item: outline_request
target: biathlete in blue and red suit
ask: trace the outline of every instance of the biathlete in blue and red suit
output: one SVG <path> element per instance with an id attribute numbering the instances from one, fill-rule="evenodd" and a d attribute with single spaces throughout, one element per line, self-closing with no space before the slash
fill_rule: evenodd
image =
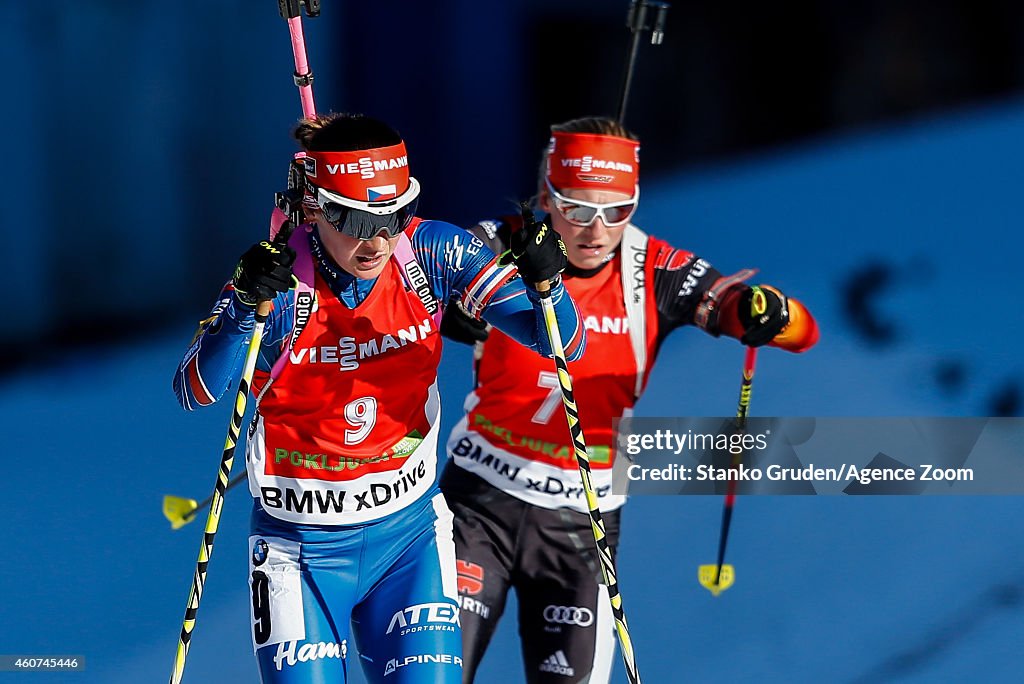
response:
<path id="1" fill-rule="evenodd" d="M 578 311 L 559 280 L 567 259 L 555 233 L 518 235 L 506 265 L 477 238 L 451 224 L 414 217 L 420 186 L 409 174 L 405 145 L 398 133 L 378 120 L 356 115 L 331 115 L 302 121 L 294 134 L 306 152 L 304 206 L 309 223 L 296 229 L 287 247 L 264 241 L 247 250 L 178 368 L 173 389 L 187 410 L 214 403 L 239 377 L 258 301 L 271 300 L 273 306 L 262 338 L 253 389 L 257 404 L 246 455 L 250 491 L 255 500 L 249 539 L 252 637 L 263 683 L 346 682 L 350 626 L 367 680 L 390 683 L 459 682 L 462 678 L 461 632 L 451 514 L 435 484 L 439 411 L 436 377 L 441 351 L 439 304 L 456 298 L 464 308 L 492 323 L 540 357 L 550 354 L 539 299 L 531 283 L 552 280 L 555 307 L 570 359 L 581 357 L 586 336 Z"/>
<path id="2" fill-rule="evenodd" d="M 462 341 L 478 342 L 477 388 L 466 400 L 466 415 L 450 435 L 447 446 L 451 457 L 440 484 L 454 513 L 464 635 L 464 682 L 471 682 L 500 617 L 510 588 L 516 588 L 526 679 L 531 684 L 570 682 L 607 683 L 614 651 L 612 616 L 593 542 L 590 520 L 560 399 L 558 379 L 548 364 L 525 353 L 506 335 L 462 314 L 456 305 L 445 314 L 444 334 Z M 563 280 L 584 318 L 589 340 L 585 358 L 568 365 L 590 455 L 592 478 L 613 552 L 617 545 L 623 496 L 612 494 L 613 420 L 630 414 L 644 388 L 664 338 L 679 327 L 693 326 L 715 336 L 726 335 L 751 346 L 767 345 L 798 353 L 810 348 L 818 339 L 817 325 L 803 304 L 766 285 L 757 290 L 744 284 L 751 271 L 725 277 L 706 260 L 645 233 L 630 222 L 639 201 L 639 142 L 613 119 L 585 118 L 552 127 L 552 137 L 539 183 L 539 205 L 567 246 L 569 261 Z M 472 230 L 494 249 L 504 249 L 521 218 L 482 222 Z M 751 298 L 763 297 L 764 314 L 752 317 Z M 673 410 L 684 413 L 705 408 L 683 402 Z"/>

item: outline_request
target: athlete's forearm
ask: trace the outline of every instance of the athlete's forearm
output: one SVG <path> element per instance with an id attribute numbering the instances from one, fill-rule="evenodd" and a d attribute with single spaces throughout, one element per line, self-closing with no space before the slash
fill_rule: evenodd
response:
<path id="1" fill-rule="evenodd" d="M 437 221 L 423 221 L 411 237 L 413 248 L 422 264 L 435 295 L 446 303 L 451 295 L 457 296 L 470 315 L 487 321 L 521 343 L 543 355 L 550 356 L 551 352 L 538 294 L 529 291 L 512 265 L 500 265 L 494 252 L 478 237 L 452 225 Z M 560 282 L 551 291 L 567 360 L 576 360 L 582 355 L 585 343 L 585 332 L 577 309 Z"/>
<path id="2" fill-rule="evenodd" d="M 222 292 L 209 317 L 201 321 L 193 341 L 176 370 L 172 384 L 175 393 L 183 409 L 190 410 L 216 402 L 241 374 L 249 339 L 255 324 L 254 309 L 239 302 L 228 285 Z M 267 341 L 274 338 L 274 324 L 269 318 L 264 333 L 258 366 L 268 369 L 274 361 L 267 356 L 273 353 L 274 346 L 267 347 Z M 280 295 L 274 303 L 278 308 L 286 303 L 285 295 Z M 275 322 L 280 318 L 272 315 Z"/>
<path id="3" fill-rule="evenodd" d="M 663 336 L 678 327 L 697 324 L 696 315 L 701 304 L 722 274 L 707 261 L 690 252 L 672 247 L 666 243 L 652 241 L 648 249 L 655 250 L 652 269 L 654 294 L 659 320 L 659 334 Z M 714 336 L 719 334 L 717 320 L 702 320 L 701 327 Z"/>
<path id="4" fill-rule="evenodd" d="M 509 336 L 544 356 L 551 356 L 552 352 L 539 294 L 531 288 L 526 287 L 520 278 L 516 278 L 502 287 L 483 311 L 483 318 Z M 554 307 L 560 335 L 567 361 L 575 361 L 582 357 L 586 343 L 586 334 L 577 307 L 559 280 L 549 293 Z"/>

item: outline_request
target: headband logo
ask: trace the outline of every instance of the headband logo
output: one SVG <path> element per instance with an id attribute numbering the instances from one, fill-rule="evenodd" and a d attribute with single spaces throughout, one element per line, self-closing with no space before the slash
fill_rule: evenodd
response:
<path id="1" fill-rule="evenodd" d="M 373 179 L 378 171 L 388 171 L 409 166 L 406 155 L 395 158 L 374 160 L 370 157 L 363 157 L 354 162 L 331 164 L 325 164 L 326 171 L 332 175 L 352 175 L 357 174 L 364 179 Z"/>
<path id="2" fill-rule="evenodd" d="M 588 173 L 594 169 L 606 169 L 612 171 L 620 171 L 628 173 L 633 173 L 634 169 L 633 165 L 627 163 L 601 159 L 595 159 L 590 155 L 585 155 L 581 158 L 572 158 L 560 160 L 563 167 L 579 167 L 582 172 Z"/>

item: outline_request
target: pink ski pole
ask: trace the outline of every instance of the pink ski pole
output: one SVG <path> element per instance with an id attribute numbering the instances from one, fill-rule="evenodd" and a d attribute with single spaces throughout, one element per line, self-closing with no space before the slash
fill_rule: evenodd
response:
<path id="1" fill-rule="evenodd" d="M 301 15 L 303 7 L 310 18 L 320 15 L 320 0 L 279 0 L 279 10 L 282 17 L 287 21 L 291 40 L 295 67 L 294 78 L 295 83 L 298 88 L 304 117 L 309 118 L 316 116 L 312 89 L 313 73 L 308 65 L 301 21 Z"/>

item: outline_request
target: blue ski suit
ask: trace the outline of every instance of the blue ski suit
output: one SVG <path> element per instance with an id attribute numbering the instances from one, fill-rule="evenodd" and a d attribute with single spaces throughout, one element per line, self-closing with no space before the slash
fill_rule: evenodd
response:
<path id="1" fill-rule="evenodd" d="M 551 354 L 537 294 L 523 284 L 514 267 L 499 265 L 493 252 L 468 232 L 444 222 L 423 220 L 405 232 L 428 287 L 416 287 L 393 260 L 375 280 L 360 280 L 343 271 L 327 254 L 314 227 L 300 227 L 289 242 L 297 253 L 295 272 L 303 287 L 275 297 L 261 340 L 253 388 L 257 407 L 249 432 L 246 462 L 254 504 L 249 542 L 252 637 L 263 683 L 345 682 L 354 645 L 368 681 L 386 683 L 461 682 L 461 635 L 451 514 L 436 485 L 436 443 L 440 415 L 436 384 L 441 338 L 430 305 L 458 298 L 463 306 L 542 355 Z M 240 375 L 254 320 L 253 309 L 240 302 L 228 283 L 177 369 L 173 385 L 181 405 L 189 411 L 218 400 Z M 585 331 L 574 304 L 559 281 L 551 292 L 569 361 L 580 358 L 585 346 Z M 311 266 L 305 274 L 299 266 L 305 259 Z"/>

